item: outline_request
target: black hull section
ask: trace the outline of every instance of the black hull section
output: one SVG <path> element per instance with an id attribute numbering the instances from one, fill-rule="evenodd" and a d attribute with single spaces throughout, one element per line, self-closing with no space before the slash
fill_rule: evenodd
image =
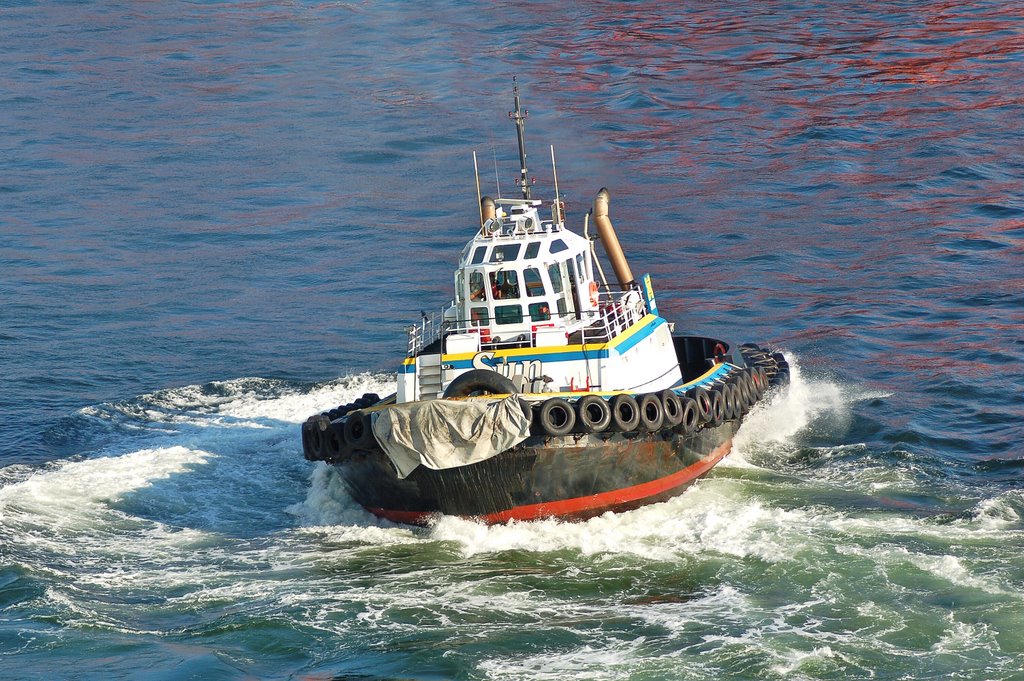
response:
<path id="1" fill-rule="evenodd" d="M 336 466 L 355 501 L 376 515 L 399 522 L 421 524 L 440 514 L 477 518 L 490 523 L 551 517 L 582 520 L 609 511 L 627 510 L 673 497 L 703 475 L 729 452 L 738 423 L 729 421 L 715 428 L 705 428 L 687 437 L 668 430 L 658 433 L 581 435 L 556 438 L 532 437 L 514 448 L 485 461 L 468 466 L 436 471 L 421 465 L 405 479 L 399 479 L 386 455 L 380 450 L 362 453 Z"/>

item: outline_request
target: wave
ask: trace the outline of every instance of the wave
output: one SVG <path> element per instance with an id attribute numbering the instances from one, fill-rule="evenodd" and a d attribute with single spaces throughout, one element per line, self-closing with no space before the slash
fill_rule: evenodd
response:
<path id="1" fill-rule="evenodd" d="M 807 376 L 792 362 L 793 385 L 754 411 L 741 429 L 729 462 L 677 498 L 633 511 L 577 522 L 543 521 L 492 526 L 447 516 L 422 529 L 379 521 L 356 505 L 331 467 L 302 460 L 296 426 L 304 417 L 371 391 L 385 394 L 393 385 L 390 377 L 362 374 L 310 386 L 251 379 L 158 391 L 97 412 L 143 425 L 152 411 L 166 428 L 132 436 L 104 451 L 9 473 L 0 490 L 0 535 L 9 565 L 0 571 L 0 603 L 18 604 L 67 628 L 125 635 L 191 638 L 233 627 L 300 627 L 310 634 L 303 646 L 364 650 L 380 637 L 437 636 L 468 641 L 486 627 L 486 636 L 563 636 L 563 644 L 494 654 L 472 664 L 486 678 L 561 678 L 570 668 L 578 678 L 629 677 L 639 656 L 655 675 L 670 674 L 673 651 L 686 650 L 722 665 L 737 656 L 760 659 L 762 676 L 869 670 L 851 650 L 882 647 L 896 660 L 970 651 L 973 634 L 991 640 L 995 625 L 934 616 L 935 593 L 984 605 L 997 620 L 1020 610 L 1020 570 L 1012 566 L 1024 515 L 1024 497 L 1017 490 L 979 501 L 968 512 L 953 516 L 915 514 L 883 503 L 851 504 L 847 486 L 820 472 L 856 466 L 877 453 L 864 443 L 836 444 L 811 455 L 802 439 L 822 423 L 841 423 L 864 399 L 886 399 L 854 387 Z M 892 642 L 908 625 L 932 632 L 924 647 Z"/>

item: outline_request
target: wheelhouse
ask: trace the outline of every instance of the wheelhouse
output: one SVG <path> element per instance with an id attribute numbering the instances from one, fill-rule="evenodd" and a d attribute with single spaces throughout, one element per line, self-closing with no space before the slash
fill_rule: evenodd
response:
<path id="1" fill-rule="evenodd" d="M 540 200 L 499 199 L 495 217 L 488 220 L 464 249 L 455 276 L 455 300 L 448 319 L 466 330 L 479 333 L 483 343 L 520 342 L 531 340 L 539 330 L 560 328 L 580 319 L 595 308 L 598 302 L 597 289 L 589 241 L 565 229 L 560 221 L 539 219 Z"/>

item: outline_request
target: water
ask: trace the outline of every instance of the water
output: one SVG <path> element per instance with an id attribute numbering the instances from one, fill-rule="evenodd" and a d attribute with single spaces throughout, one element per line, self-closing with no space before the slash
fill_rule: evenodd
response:
<path id="1" fill-rule="evenodd" d="M 0 677 L 14 679 L 675 679 L 1021 679 L 1024 666 L 1024 454 L 1020 445 L 1024 412 L 1024 141 L 1024 4 L 883 3 L 866 6 L 754 3 L 747 7 L 642 2 L 567 7 L 537 3 L 15 3 L 0 4 L 0 659 Z M 486 191 L 512 194 L 517 160 L 509 111 L 513 74 L 523 89 L 531 170 L 542 196 L 550 193 L 547 143 L 556 145 L 560 186 L 576 226 L 598 187 L 612 189 L 611 213 L 635 272 L 652 272 L 664 314 L 684 329 L 781 346 L 795 361 L 793 388 L 749 417 L 728 460 L 686 495 L 664 504 L 575 524 L 548 522 L 491 527 L 448 517 L 423 530 L 380 523 L 356 507 L 327 469 L 301 459 L 297 426 L 306 416 L 369 391 L 387 392 L 404 345 L 403 326 L 449 299 L 452 267 L 477 215 L 470 151 L 479 152 Z"/>

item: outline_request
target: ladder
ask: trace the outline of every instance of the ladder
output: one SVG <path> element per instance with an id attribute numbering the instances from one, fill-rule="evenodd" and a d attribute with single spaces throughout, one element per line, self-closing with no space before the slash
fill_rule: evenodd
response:
<path id="1" fill-rule="evenodd" d="M 437 399 L 441 393 L 442 385 L 442 375 L 441 358 L 439 354 L 431 354 L 429 355 L 420 355 L 417 359 L 417 375 L 419 387 L 419 400 Z"/>

